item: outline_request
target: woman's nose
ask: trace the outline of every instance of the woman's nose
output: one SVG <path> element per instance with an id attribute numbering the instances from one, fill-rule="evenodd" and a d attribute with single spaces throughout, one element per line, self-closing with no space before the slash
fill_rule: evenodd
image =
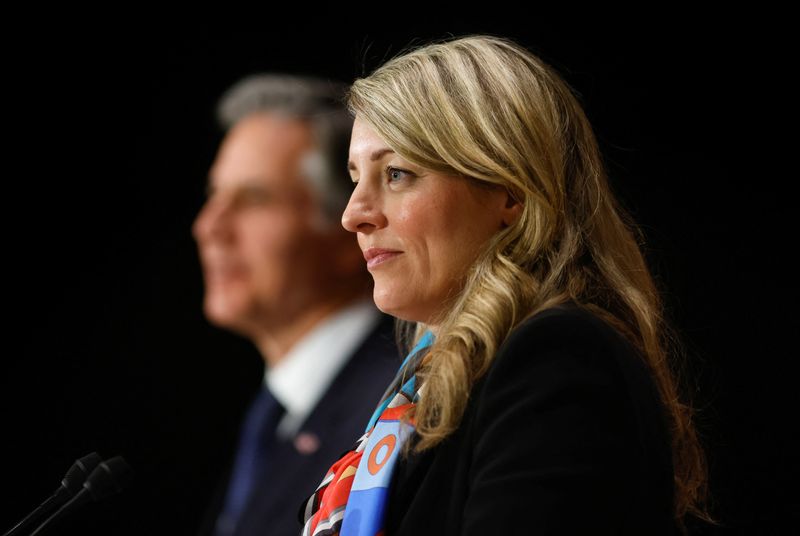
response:
<path id="1" fill-rule="evenodd" d="M 352 193 L 347 206 L 342 216 L 342 224 L 347 231 L 354 232 L 370 232 L 373 230 L 385 227 L 387 220 L 381 208 L 380 196 L 370 186 L 367 180 L 362 180 L 357 183 L 355 188 Z"/>

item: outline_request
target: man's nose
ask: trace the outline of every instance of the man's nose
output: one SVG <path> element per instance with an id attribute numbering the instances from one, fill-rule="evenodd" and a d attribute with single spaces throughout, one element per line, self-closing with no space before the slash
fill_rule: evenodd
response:
<path id="1" fill-rule="evenodd" d="M 192 228 L 192 233 L 196 241 L 200 242 L 215 238 L 223 237 L 229 235 L 229 229 L 230 203 L 217 196 L 213 196 L 208 199 L 200 210 L 193 223 Z"/>

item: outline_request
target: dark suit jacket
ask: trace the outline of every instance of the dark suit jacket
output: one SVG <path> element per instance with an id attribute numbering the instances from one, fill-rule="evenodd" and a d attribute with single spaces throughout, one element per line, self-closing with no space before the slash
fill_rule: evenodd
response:
<path id="1" fill-rule="evenodd" d="M 302 527 L 298 520 L 299 505 L 313 492 L 333 463 L 359 439 L 386 387 L 391 381 L 401 362 L 393 333 L 393 318 L 383 315 L 379 324 L 369 335 L 334 380 L 297 434 L 313 434 L 320 442 L 318 450 L 308 455 L 298 451 L 293 441 L 279 442 L 272 451 L 268 483 L 257 488 L 247 506 L 236 532 L 236 536 L 298 535 Z M 228 481 L 227 476 L 208 511 L 200 531 L 201 535 L 213 534 L 214 523 L 223 505 Z"/>
<path id="2" fill-rule="evenodd" d="M 541 312 L 521 324 L 505 342 L 486 375 L 474 386 L 462 421 L 457 431 L 432 450 L 398 461 L 390 488 L 385 535 L 441 535 L 534 534 L 538 535 L 607 534 L 650 536 L 675 533 L 671 515 L 673 487 L 670 443 L 661 403 L 643 361 L 621 335 L 595 316 L 570 304 Z"/>

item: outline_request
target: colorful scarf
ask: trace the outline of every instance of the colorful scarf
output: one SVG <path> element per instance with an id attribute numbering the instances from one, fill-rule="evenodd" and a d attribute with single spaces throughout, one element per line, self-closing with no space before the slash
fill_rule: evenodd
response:
<path id="1" fill-rule="evenodd" d="M 382 533 L 388 490 L 393 470 L 403 445 L 414 430 L 413 422 L 401 423 L 401 416 L 411 409 L 420 398 L 420 390 L 416 385 L 414 371 L 434 339 L 433 334 L 427 331 L 404 360 L 395 378 L 369 421 L 364 434 L 357 442 L 354 448 L 333 464 L 316 490 L 304 503 L 302 514 L 304 525 L 302 536 L 376 536 Z"/>

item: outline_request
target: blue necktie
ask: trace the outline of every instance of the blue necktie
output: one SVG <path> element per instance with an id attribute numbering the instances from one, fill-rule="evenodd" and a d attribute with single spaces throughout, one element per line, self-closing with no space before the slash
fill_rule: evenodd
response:
<path id="1" fill-rule="evenodd" d="M 216 536 L 232 535 L 251 494 L 267 467 L 269 447 L 273 444 L 277 425 L 285 410 L 268 389 L 262 388 L 249 409 L 242 428 L 236 457 L 226 497 L 225 507 L 216 524 Z"/>

